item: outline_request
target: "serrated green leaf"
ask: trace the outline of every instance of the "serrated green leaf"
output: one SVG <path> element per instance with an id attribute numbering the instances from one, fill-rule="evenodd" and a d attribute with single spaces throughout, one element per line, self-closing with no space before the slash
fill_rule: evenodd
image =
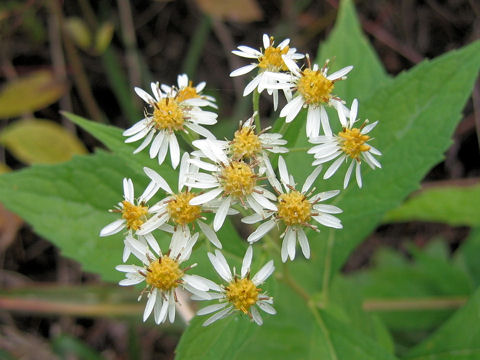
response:
<path id="1" fill-rule="evenodd" d="M 56 80 L 51 71 L 38 71 L 30 74 L 7 83 L 0 92 L 0 118 L 9 118 L 18 116 L 30 112 L 39 110 L 57 101 L 64 94 L 67 89 L 65 83 Z"/>
<path id="2" fill-rule="evenodd" d="M 480 192 L 480 185 L 477 184 L 469 186 L 441 186 L 426 189 L 415 195 L 399 207 L 388 212 L 384 218 L 384 222 L 423 221 L 442 222 L 454 226 L 464 225 L 469 226 L 480 226 Z"/>
<path id="3" fill-rule="evenodd" d="M 451 52 L 432 61 L 426 61 L 386 84 L 368 100 L 360 104 L 360 117 L 365 119 L 367 113 L 370 119 L 381 121 L 371 135 L 376 137 L 372 144 L 384 153 L 379 159 L 384 168 L 373 171 L 364 166 L 362 175 L 364 186 L 361 190 L 353 183 L 332 201 L 345 212 L 340 215 L 344 228 L 340 230 L 328 230 L 318 235 L 312 234 L 309 238 L 317 257 L 312 257 L 324 274 L 325 279 L 330 278 L 343 264 L 353 250 L 380 222 L 386 211 L 397 206 L 408 194 L 417 189 L 421 180 L 430 168 L 442 159 L 442 155 L 450 143 L 451 136 L 460 117 L 460 113 L 473 85 L 480 63 L 480 41 L 459 50 Z M 304 154 L 294 153 L 289 156 L 287 160 L 296 180 L 306 176 L 310 170 L 306 170 L 310 162 Z M 342 188 L 346 169 L 341 167 L 337 174 L 329 180 L 318 179 L 316 185 L 320 191 Z"/>
<path id="4" fill-rule="evenodd" d="M 408 353 L 403 359 L 416 360 L 474 360 L 480 358 L 480 328 L 478 325 L 480 318 L 480 290 L 479 288 L 464 307 L 459 310 L 438 330 L 429 338 Z"/>
<path id="5" fill-rule="evenodd" d="M 50 120 L 36 119 L 27 119 L 25 120 L 16 121 L 1 131 L 0 136 L 0 142 L 19 160 L 27 164 L 44 163 L 57 163 L 70 160 L 73 155 L 78 154 L 84 154 L 87 152 L 84 146 L 78 138 L 73 134 L 65 129 L 60 125 Z"/>
<path id="6" fill-rule="evenodd" d="M 69 162 L 56 165 L 36 165 L 21 171 L 0 175 L 0 200 L 7 208 L 16 213 L 32 225 L 37 233 L 51 241 L 61 249 L 63 255 L 79 261 L 85 270 L 100 274 L 106 281 L 119 281 L 123 276 L 113 268 L 121 262 L 123 245 L 122 234 L 101 238 L 98 231 L 118 217 L 108 212 L 122 197 L 122 178 L 136 175 L 128 162 L 117 156 L 100 152 L 91 156 L 77 156 Z M 135 184 L 137 191 L 147 183 L 146 179 L 138 178 Z"/>

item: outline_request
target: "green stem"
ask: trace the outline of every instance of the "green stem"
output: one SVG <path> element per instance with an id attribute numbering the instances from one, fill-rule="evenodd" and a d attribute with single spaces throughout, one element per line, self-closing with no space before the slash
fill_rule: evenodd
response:
<path id="1" fill-rule="evenodd" d="M 289 149 L 289 152 L 305 152 L 309 150 L 311 148 L 307 147 L 300 147 L 296 148 L 293 148 Z"/>
<path id="2" fill-rule="evenodd" d="M 278 133 L 279 133 L 283 136 L 284 136 L 290 125 L 290 123 L 284 122 L 281 127 Z"/>
<path id="3" fill-rule="evenodd" d="M 331 271 L 331 262 L 334 239 L 334 232 L 330 230 L 329 236 L 327 242 L 327 246 L 324 265 L 323 280 L 322 290 L 324 297 L 324 302 L 325 306 L 328 302 L 329 290 L 330 277 Z"/>
<path id="4" fill-rule="evenodd" d="M 289 286 L 299 295 L 305 300 L 307 304 L 308 304 L 312 303 L 311 298 L 307 291 L 295 281 L 296 280 L 291 277 L 288 267 L 288 263 L 283 263 L 283 267 L 282 280 Z"/>
<path id="5" fill-rule="evenodd" d="M 362 306 L 365 311 L 412 311 L 433 310 L 454 309 L 463 306 L 467 301 L 469 297 L 441 297 L 437 298 L 406 298 L 376 299 L 365 299 Z"/>
<path id="6" fill-rule="evenodd" d="M 253 108 L 255 115 L 255 124 L 257 131 L 260 131 L 261 129 L 261 123 L 259 111 L 259 104 L 260 94 L 256 88 L 253 93 L 252 102 L 253 100 Z"/>

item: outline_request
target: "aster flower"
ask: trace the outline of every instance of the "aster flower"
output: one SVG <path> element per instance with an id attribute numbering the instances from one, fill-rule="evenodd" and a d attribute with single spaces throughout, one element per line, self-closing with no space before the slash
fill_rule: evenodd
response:
<path id="1" fill-rule="evenodd" d="M 239 129 L 235 131 L 233 140 L 227 143 L 228 145 L 228 151 L 231 155 L 233 159 L 239 160 L 243 159 L 250 160 L 254 160 L 257 158 L 264 158 L 268 157 L 267 152 L 276 153 L 288 153 L 288 148 L 284 147 L 287 143 L 286 139 L 282 139 L 282 135 L 277 133 L 268 133 L 266 132 L 272 128 L 268 127 L 256 133 L 256 128 L 254 124 L 255 113 L 249 119 L 242 123 L 240 123 Z"/>
<path id="2" fill-rule="evenodd" d="M 234 71 L 229 75 L 232 77 L 239 76 L 248 73 L 257 68 L 259 69 L 258 73 L 254 78 L 245 88 L 243 95 L 245 96 L 249 94 L 257 88 L 260 94 L 266 88 L 271 96 L 273 93 L 274 105 L 275 111 L 278 104 L 278 89 L 287 88 L 283 83 L 290 78 L 285 72 L 289 70 L 283 58 L 289 59 L 293 62 L 304 57 L 304 55 L 296 52 L 296 48 L 289 48 L 290 39 L 283 40 L 276 48 L 274 45 L 274 38 L 264 34 L 263 41 L 264 50 L 260 51 L 247 46 L 238 46 L 238 50 L 233 50 L 232 53 L 245 58 L 256 59 L 258 63 L 252 63 L 242 67 Z"/>
<path id="3" fill-rule="evenodd" d="M 215 102 L 215 98 L 211 96 L 201 94 L 206 85 L 206 82 L 200 82 L 198 85 L 194 86 L 192 81 L 188 79 L 188 74 L 181 74 L 177 76 L 177 87 L 173 86 L 169 86 L 164 84 L 160 85 L 162 91 L 167 94 L 171 94 L 176 93 L 175 97 L 177 98 L 177 101 L 183 101 L 192 98 L 200 98 L 208 101 L 209 102 L 208 106 L 215 108 L 218 108 Z"/>
<path id="4" fill-rule="evenodd" d="M 274 269 L 273 260 L 271 260 L 265 265 L 250 279 L 250 270 L 253 253 L 252 247 L 249 246 L 243 259 L 240 276 L 233 271 L 233 275 L 224 256 L 220 251 L 216 250 L 214 254 L 208 253 L 209 259 L 220 277 L 228 283 L 227 285 L 218 285 L 211 287 L 214 292 L 209 293 L 212 299 L 218 299 L 220 303 L 207 306 L 196 313 L 198 315 L 215 314 L 206 320 L 202 326 L 207 326 L 216 321 L 236 312 L 240 311 L 248 316 L 259 325 L 262 325 L 263 321 L 257 307 L 268 314 L 276 314 L 275 309 L 271 306 L 273 303 L 273 298 L 262 292 L 259 286 L 273 273 Z"/>
<path id="5" fill-rule="evenodd" d="M 277 211 L 268 211 L 264 217 L 254 214 L 243 218 L 242 222 L 252 224 L 264 221 L 247 239 L 250 243 L 258 241 L 270 231 L 277 224 L 282 222 L 285 226 L 285 230 L 281 236 L 283 239 L 281 250 L 282 261 L 285 262 L 289 256 L 292 261 L 295 257 L 297 239 L 305 257 L 310 258 L 310 246 L 304 229 L 309 228 L 319 232 L 317 225 L 310 224 L 312 219 L 324 226 L 341 229 L 342 225 L 340 220 L 331 214 L 341 213 L 343 211 L 335 206 L 331 205 L 319 204 L 319 202 L 336 196 L 339 192 L 338 190 L 323 192 L 313 195 L 315 190 L 312 186 L 321 171 L 321 167 L 317 167 L 306 179 L 301 191 L 296 190 L 293 177 L 289 174 L 284 159 L 280 156 L 278 162 L 281 184 L 276 178 L 271 167 L 267 172 L 269 175 L 269 180 L 272 186 L 278 194 Z"/>
<path id="6" fill-rule="evenodd" d="M 123 230 L 127 230 L 130 237 L 134 234 L 138 236 L 139 241 L 143 243 L 148 243 L 157 254 L 160 250 L 159 246 L 150 232 L 145 232 L 140 235 L 136 234 L 143 224 L 154 214 L 149 208 L 146 203 L 155 195 L 159 188 L 157 185 L 151 182 L 140 197 L 136 201 L 134 197 L 134 187 L 131 179 L 125 178 L 123 180 L 124 200 L 118 203 L 117 207 L 109 211 L 121 214 L 121 218 L 105 226 L 100 232 L 101 237 L 113 235 Z M 130 247 L 125 246 L 123 256 L 123 261 L 126 261 L 130 255 L 131 251 Z"/>
<path id="7" fill-rule="evenodd" d="M 326 171 L 323 178 L 327 179 L 334 175 L 341 165 L 345 162 L 351 161 L 344 178 L 344 189 L 348 186 L 354 167 L 355 167 L 355 175 L 358 186 L 362 188 L 361 167 L 362 160 L 368 164 L 372 169 L 381 168 L 381 165 L 373 155 L 380 156 L 381 152 L 366 142 L 371 139 L 368 134 L 378 123 L 378 121 L 368 125 L 368 120 L 358 127 L 354 127 L 358 110 L 358 101 L 354 98 L 350 112 L 350 117 L 348 122 L 341 106 L 337 109 L 340 121 L 342 125 L 342 129 L 337 135 L 321 136 L 310 139 L 310 142 L 317 145 L 309 149 L 308 153 L 314 154 L 315 160 L 312 165 L 318 165 L 336 159 Z"/>
<path id="8" fill-rule="evenodd" d="M 272 195 L 257 184 L 259 177 L 256 173 L 253 165 L 240 160 L 229 159 L 219 142 L 210 139 L 194 140 L 193 145 L 199 149 L 201 154 L 212 162 L 207 162 L 197 159 L 191 159 L 190 162 L 202 169 L 211 172 L 211 174 L 204 173 L 192 174 L 189 176 L 193 181 L 187 185 L 195 188 L 206 189 L 212 189 L 190 200 L 190 205 L 200 205 L 216 199 L 222 199 L 214 217 L 213 228 L 216 232 L 221 228 L 231 206 L 239 201 L 245 208 L 247 203 L 255 212 L 262 214 L 264 209 L 277 210 L 276 206 L 268 199 Z"/>
<path id="9" fill-rule="evenodd" d="M 139 147 L 133 153 L 137 153 L 144 149 L 150 145 L 149 154 L 151 158 L 157 157 L 159 164 L 163 163 L 169 148 L 172 167 L 176 168 L 180 161 L 180 150 L 176 136 L 176 132 L 190 130 L 202 136 L 214 138 L 213 134 L 201 125 L 212 125 L 216 123 L 217 114 L 209 111 L 202 110 L 201 107 L 210 105 L 209 101 L 201 98 L 195 97 L 184 99 L 179 97 L 177 92 L 170 93 L 165 93 L 160 90 L 157 83 L 151 83 L 153 97 L 143 90 L 137 87 L 135 89 L 136 93 L 154 110 L 150 113 L 146 113 L 146 117 L 138 122 L 122 133 L 128 138 L 124 142 L 129 143 L 144 139 Z"/>
<path id="10" fill-rule="evenodd" d="M 148 298 L 143 316 L 145 322 L 152 312 L 154 313 L 155 322 L 158 324 L 163 323 L 167 318 L 171 322 L 175 320 L 176 289 L 180 287 L 188 291 L 197 297 L 206 300 L 211 299 L 207 292 L 211 286 L 217 286 L 213 282 L 197 275 L 189 275 L 185 273 L 190 269 L 197 265 L 193 264 L 185 268 L 179 266 L 189 258 L 193 247 L 198 237 L 198 233 L 190 237 L 186 238 L 182 237 L 173 238 L 168 252 L 164 254 L 160 253 L 158 258 L 154 256 L 146 245 L 136 240 L 132 237 L 127 237 L 126 241 L 133 250 L 134 255 L 143 263 L 143 266 L 131 265 L 118 265 L 115 269 L 125 273 L 126 278 L 120 281 L 118 285 L 125 286 L 129 286 L 146 282 L 145 288 L 139 298 L 139 301 L 146 291 Z"/>
<path id="11" fill-rule="evenodd" d="M 190 200 L 194 199 L 198 194 L 192 193 L 188 187 L 184 191 L 185 182 L 189 175 L 195 173 L 198 168 L 191 166 L 188 153 L 184 153 L 180 166 L 178 182 L 178 193 L 173 192 L 168 184 L 161 175 L 145 166 L 144 171 L 151 180 L 166 192 L 169 196 L 160 201 L 149 209 L 154 215 L 140 227 L 137 233 L 139 235 L 151 233 L 155 229 L 160 228 L 169 222 L 173 223 L 175 232 L 179 231 L 184 232 L 187 237 L 190 233 L 189 225 L 197 224 L 209 241 L 217 247 L 222 248 L 217 236 L 210 226 L 200 220 L 205 220 L 202 214 L 207 208 L 207 204 L 199 205 L 190 205 Z"/>
<path id="12" fill-rule="evenodd" d="M 321 127 L 326 135 L 332 135 L 327 113 L 324 106 L 329 105 L 337 108 L 342 106 L 342 100 L 331 94 L 334 88 L 335 82 L 346 79 L 346 75 L 353 69 L 353 66 L 348 66 L 327 76 L 328 68 L 328 59 L 321 69 L 315 64 L 311 67 L 301 70 L 296 63 L 287 57 L 283 57 L 286 64 L 293 75 L 290 85 L 296 91 L 294 95 L 280 112 L 280 116 L 286 118 L 285 120 L 288 124 L 295 118 L 303 107 L 308 108 L 307 116 L 306 131 L 307 137 L 318 136 Z"/>

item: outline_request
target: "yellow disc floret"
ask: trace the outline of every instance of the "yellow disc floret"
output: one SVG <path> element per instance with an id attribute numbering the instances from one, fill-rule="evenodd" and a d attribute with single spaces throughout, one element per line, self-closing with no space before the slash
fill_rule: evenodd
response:
<path id="1" fill-rule="evenodd" d="M 295 190 L 289 193 L 281 194 L 278 199 L 278 217 L 282 219 L 284 223 L 288 226 L 297 225 L 306 223 L 310 220 L 311 216 L 311 204 L 303 194 Z"/>
<path id="2" fill-rule="evenodd" d="M 154 106 L 153 120 L 157 129 L 175 131 L 183 129 L 184 118 L 184 114 L 182 109 L 177 100 L 173 98 L 164 98 L 157 102 Z"/>
<path id="3" fill-rule="evenodd" d="M 347 127 L 337 135 L 341 138 L 341 148 L 350 158 L 358 160 L 361 153 L 370 150 L 370 146 L 364 143 L 371 138 L 367 135 L 361 134 L 361 130 L 357 128 L 348 129 Z"/>
<path id="4" fill-rule="evenodd" d="M 304 97 L 305 103 L 310 105 L 315 104 L 328 103 L 331 97 L 331 93 L 334 87 L 334 82 L 328 79 L 323 75 L 321 71 L 316 71 L 309 69 L 305 69 L 302 73 L 302 75 L 298 81 L 297 85 L 297 89 L 299 93 Z"/>
<path id="5" fill-rule="evenodd" d="M 183 275 L 183 271 L 179 267 L 179 265 L 177 261 L 167 256 L 163 256 L 156 261 L 152 262 L 147 269 L 146 280 L 147 284 L 164 291 L 167 291 L 177 287 L 180 283 L 180 280 Z"/>
<path id="6" fill-rule="evenodd" d="M 188 99 L 200 97 L 197 92 L 195 87 L 192 86 L 192 82 L 190 81 L 189 80 L 189 85 L 179 90 L 175 98 L 178 102 L 181 102 Z"/>
<path id="7" fill-rule="evenodd" d="M 247 158 L 253 158 L 261 152 L 262 146 L 258 135 L 256 135 L 253 128 L 249 126 L 245 126 L 235 132 L 233 142 L 232 140 L 231 148 L 234 158 L 238 159 Z"/>
<path id="8" fill-rule="evenodd" d="M 169 214 L 172 220 L 177 224 L 182 226 L 191 223 L 200 217 L 201 213 L 201 206 L 197 205 L 189 205 L 190 200 L 194 198 L 196 195 L 187 191 L 173 195 L 173 199 L 168 203 L 167 208 Z"/>
<path id="9" fill-rule="evenodd" d="M 269 47 L 265 49 L 264 54 L 259 58 L 259 62 L 258 66 L 265 70 L 277 72 L 280 71 L 288 71 L 288 68 L 282 58 L 282 55 L 286 55 L 289 51 L 289 47 L 285 46 L 282 50 L 278 47 L 269 46 Z M 272 44 L 274 39 L 271 39 Z"/>
<path id="10" fill-rule="evenodd" d="M 251 167 L 245 163 L 241 161 L 231 161 L 229 165 L 223 168 L 221 175 L 222 183 L 225 195 L 231 195 L 238 198 L 241 198 L 252 193 L 256 184 L 256 176 L 253 171 Z"/>
<path id="11" fill-rule="evenodd" d="M 141 204 L 137 206 L 125 200 L 121 202 L 123 206 L 121 211 L 122 213 L 122 218 L 126 220 L 126 228 L 130 230 L 138 230 L 141 226 L 147 219 L 148 207 Z"/>
<path id="12" fill-rule="evenodd" d="M 250 279 L 246 278 L 240 279 L 235 278 L 226 288 L 226 297 L 229 302 L 237 309 L 241 311 L 246 314 L 249 312 L 249 308 L 257 302 L 258 298 L 258 294 L 260 293 L 261 289 L 256 287 L 254 283 Z"/>

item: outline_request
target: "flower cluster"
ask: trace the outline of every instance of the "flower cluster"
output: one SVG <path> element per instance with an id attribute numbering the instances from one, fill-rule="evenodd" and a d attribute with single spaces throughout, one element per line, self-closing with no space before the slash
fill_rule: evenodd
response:
<path id="1" fill-rule="evenodd" d="M 256 70 L 257 74 L 246 86 L 244 95 L 265 90 L 272 97 L 275 110 L 279 102 L 279 89 L 284 93 L 286 103 L 279 113 L 286 123 L 293 121 L 303 108 L 307 109 L 306 134 L 312 146 L 308 151 L 314 158 L 312 171 L 301 187 L 295 181 L 282 154 L 288 154 L 287 142 L 281 133 L 273 133 L 269 127 L 261 129 L 258 113 L 241 123 L 230 140 L 219 140 L 204 126 L 216 124 L 217 114 L 205 108 L 216 109 L 215 98 L 202 94 L 205 83 L 194 86 L 186 75 L 178 75 L 178 85 L 151 84 L 151 94 L 139 88 L 134 90 L 147 104 L 145 117 L 123 133 L 127 143 L 141 141 L 134 153 L 147 149 L 151 158 L 156 158 L 161 166 L 169 150 L 172 169 L 179 167 L 177 184 L 175 192 L 159 171 L 145 167 L 144 171 L 149 183 L 141 195 L 136 199 L 132 179 L 123 179 L 123 200 L 111 211 L 121 217 L 99 231 L 102 237 L 122 232 L 124 236 L 123 262 L 127 263 L 132 253 L 141 265 L 118 265 L 117 270 L 126 273 L 120 284 L 125 286 L 145 283 L 144 293 L 147 297 L 144 320 L 152 314 L 156 322 L 174 321 L 179 291 L 189 292 L 193 300 L 214 302 L 199 311 L 199 315 L 212 314 L 203 324 L 208 325 L 233 313 L 243 313 L 260 326 L 263 322 L 259 309 L 268 314 L 275 314 L 272 297 L 260 287 L 274 271 L 274 260 L 269 261 L 252 277 L 253 245 L 260 241 L 281 242 L 280 261 L 294 260 L 298 243 L 304 257 L 308 259 L 311 254 L 308 234 L 323 227 L 342 229 L 342 223 L 335 215 L 342 212 L 340 207 L 324 203 L 341 192 L 337 190 L 316 191 L 324 164 L 331 163 L 323 175 L 324 180 L 334 175 L 344 162 L 349 163 L 344 180 L 344 188 L 348 186 L 354 168 L 358 187 L 362 186 L 360 165 L 363 161 L 373 168 L 381 166 L 376 157 L 382 154 L 369 143 L 370 133 L 377 124 L 366 121 L 357 127 L 358 100 L 353 100 L 350 110 L 343 100 L 333 94 L 335 82 L 344 80 L 353 67 L 349 66 L 328 75 L 328 59 L 322 67 L 311 63 L 310 59 L 289 46 L 288 38 L 275 47 L 274 37 L 263 35 L 263 50 L 240 46 L 232 53 L 254 61 L 232 72 L 230 76 L 240 76 Z M 241 214 L 243 223 L 257 226 L 245 240 L 248 244 L 239 273 L 231 269 L 221 251 L 223 240 L 217 234 L 229 216 Z M 190 272 L 197 264 L 188 262 L 195 245 L 204 239 L 218 249 L 206 255 L 222 280 L 221 284 Z M 169 249 L 163 252 L 156 238 L 162 232 L 171 238 Z M 181 153 L 177 135 L 192 147 L 193 151 Z M 337 113 L 339 124 L 332 124 L 327 112 L 330 108 Z M 306 58 L 305 66 L 296 62 Z M 336 128 L 342 128 L 336 134 L 332 131 Z"/>

